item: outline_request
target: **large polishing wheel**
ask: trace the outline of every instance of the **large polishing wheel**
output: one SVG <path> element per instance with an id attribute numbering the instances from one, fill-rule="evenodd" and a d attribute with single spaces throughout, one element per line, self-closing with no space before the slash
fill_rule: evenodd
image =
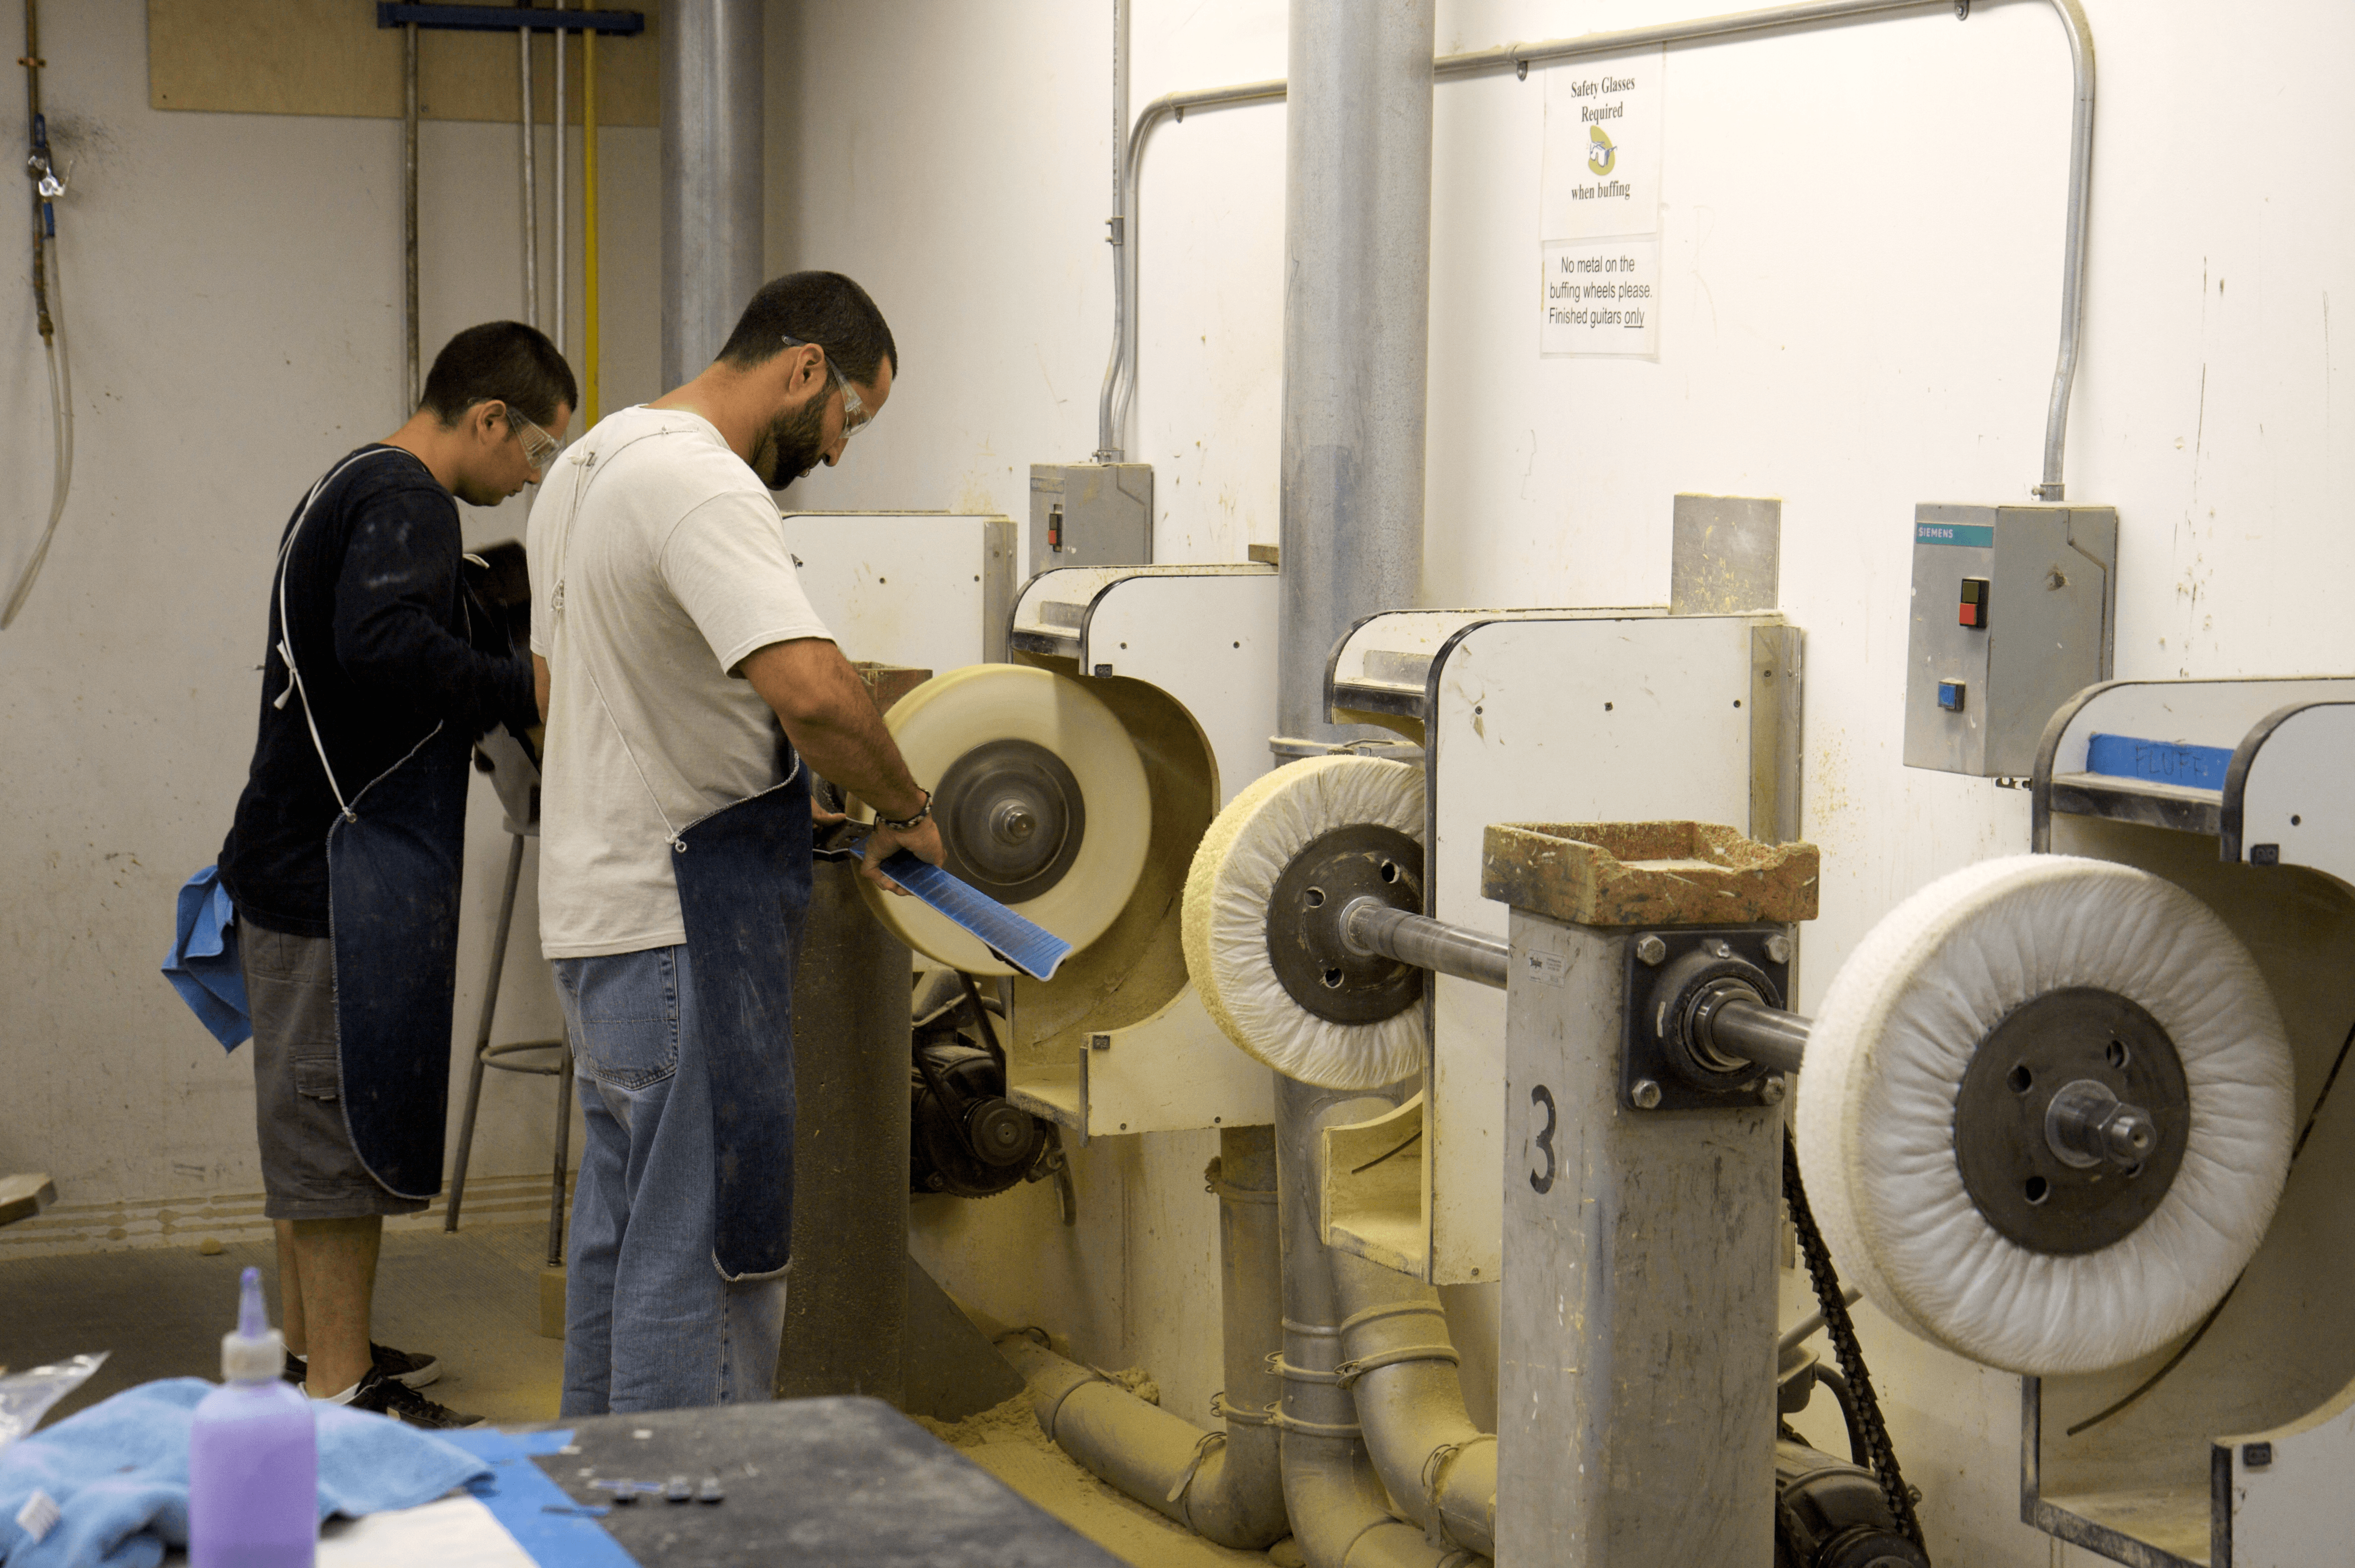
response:
<path id="1" fill-rule="evenodd" d="M 2086 1372 L 2134 1360 L 2180 1337 L 2225 1294 L 2261 1241 L 2286 1176 L 2294 1120 L 2292 1061 L 2279 1015 L 2254 961 L 2213 912 L 2175 885 L 2129 866 L 2066 857 L 2025 855 L 1977 865 L 1925 887 L 1874 928 L 1834 980 L 1809 1038 L 1797 1091 L 1797 1140 L 1809 1197 L 1839 1266 L 1884 1313 L 1923 1337 L 1983 1363 L 2036 1376 Z"/>
<path id="2" fill-rule="evenodd" d="M 1079 682 L 1040 668 L 981 664 L 940 675 L 911 691 L 891 707 L 886 720 L 916 778 L 932 782 L 934 811 L 952 873 L 1082 949 L 1110 927 L 1136 887 L 1146 859 L 1153 812 L 1147 781 L 1135 744 L 1115 714 Z M 924 904 L 879 891 L 862 878 L 860 887 L 878 917 L 908 944 L 944 965 L 980 976 L 1013 972 L 976 939 Z"/>
<path id="3" fill-rule="evenodd" d="M 1339 938 L 1337 921 L 1351 900 L 1367 896 L 1421 913 L 1425 801 L 1422 771 L 1401 762 L 1333 755 L 1298 762 L 1266 774 L 1239 795 L 1211 825 L 1196 851 L 1184 894 L 1182 933 L 1188 971 L 1209 1015 L 1236 1045 L 1281 1073 L 1325 1089 L 1365 1089 L 1394 1083 L 1422 1068 L 1424 1041 L 1422 973 L 1389 960 L 1355 955 Z"/>

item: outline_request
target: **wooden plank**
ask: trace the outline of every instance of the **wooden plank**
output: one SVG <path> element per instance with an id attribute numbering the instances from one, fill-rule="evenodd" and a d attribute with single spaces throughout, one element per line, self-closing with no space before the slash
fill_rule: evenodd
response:
<path id="1" fill-rule="evenodd" d="M 33 1217 L 57 1200 L 56 1190 L 48 1176 L 42 1172 L 0 1176 L 0 1226 Z"/>
<path id="2" fill-rule="evenodd" d="M 150 106 L 164 110 L 400 119 L 402 112 L 402 33 L 376 27 L 374 6 L 358 0 L 148 0 Z M 432 120 L 516 123 L 519 98 L 517 48 L 509 33 L 423 30 L 420 41 L 420 116 Z M 654 126 L 659 123 L 658 46 L 662 0 L 629 0 L 648 19 L 643 35 L 600 38 L 598 120 L 602 126 Z M 553 106 L 553 38 L 535 38 L 534 120 L 548 124 Z M 568 123 L 581 123 L 581 39 L 577 34 L 567 38 Z"/>

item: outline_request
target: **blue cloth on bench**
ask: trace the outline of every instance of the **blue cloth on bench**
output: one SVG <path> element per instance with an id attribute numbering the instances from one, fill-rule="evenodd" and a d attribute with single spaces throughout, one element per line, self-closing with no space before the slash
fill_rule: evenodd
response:
<path id="1" fill-rule="evenodd" d="M 186 1545 L 191 1422 L 195 1407 L 215 1385 L 200 1378 L 156 1381 L 125 1391 L 0 1451 L 0 1563 L 16 1568 L 157 1568 L 167 1545 Z M 353 1516 L 422 1505 L 491 1470 L 484 1461 L 427 1433 L 378 1414 L 320 1403 L 313 1406 L 317 1421 L 319 1514 Z M 35 1490 L 45 1492 L 62 1510 L 59 1521 L 36 1543 L 16 1519 Z"/>

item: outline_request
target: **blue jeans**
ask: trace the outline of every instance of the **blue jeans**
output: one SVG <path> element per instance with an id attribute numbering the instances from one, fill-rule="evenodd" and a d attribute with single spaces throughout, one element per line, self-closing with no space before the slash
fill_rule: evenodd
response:
<path id="1" fill-rule="evenodd" d="M 696 1002 L 687 947 L 677 945 L 614 955 L 557 960 L 553 965 L 576 1069 L 587 1134 L 573 1206 L 567 1289 L 563 1417 L 762 1401 L 772 1398 L 785 1307 L 784 1277 L 729 1284 L 714 1264 L 715 1168 L 710 1085 L 698 1041 Z"/>

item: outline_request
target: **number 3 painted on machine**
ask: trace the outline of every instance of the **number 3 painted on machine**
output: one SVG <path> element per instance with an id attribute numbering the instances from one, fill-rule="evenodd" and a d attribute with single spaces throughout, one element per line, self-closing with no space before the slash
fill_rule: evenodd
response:
<path id="1" fill-rule="evenodd" d="M 1549 1088 L 1540 1084 L 1531 1091 L 1531 1104 L 1544 1106 L 1546 1124 L 1535 1138 L 1536 1147 L 1544 1155 L 1545 1162 L 1543 1172 L 1530 1171 L 1529 1179 L 1534 1190 L 1541 1196 L 1549 1193 L 1555 1181 L 1557 1164 L 1552 1140 L 1557 1125 L 1556 1104 Z"/>

